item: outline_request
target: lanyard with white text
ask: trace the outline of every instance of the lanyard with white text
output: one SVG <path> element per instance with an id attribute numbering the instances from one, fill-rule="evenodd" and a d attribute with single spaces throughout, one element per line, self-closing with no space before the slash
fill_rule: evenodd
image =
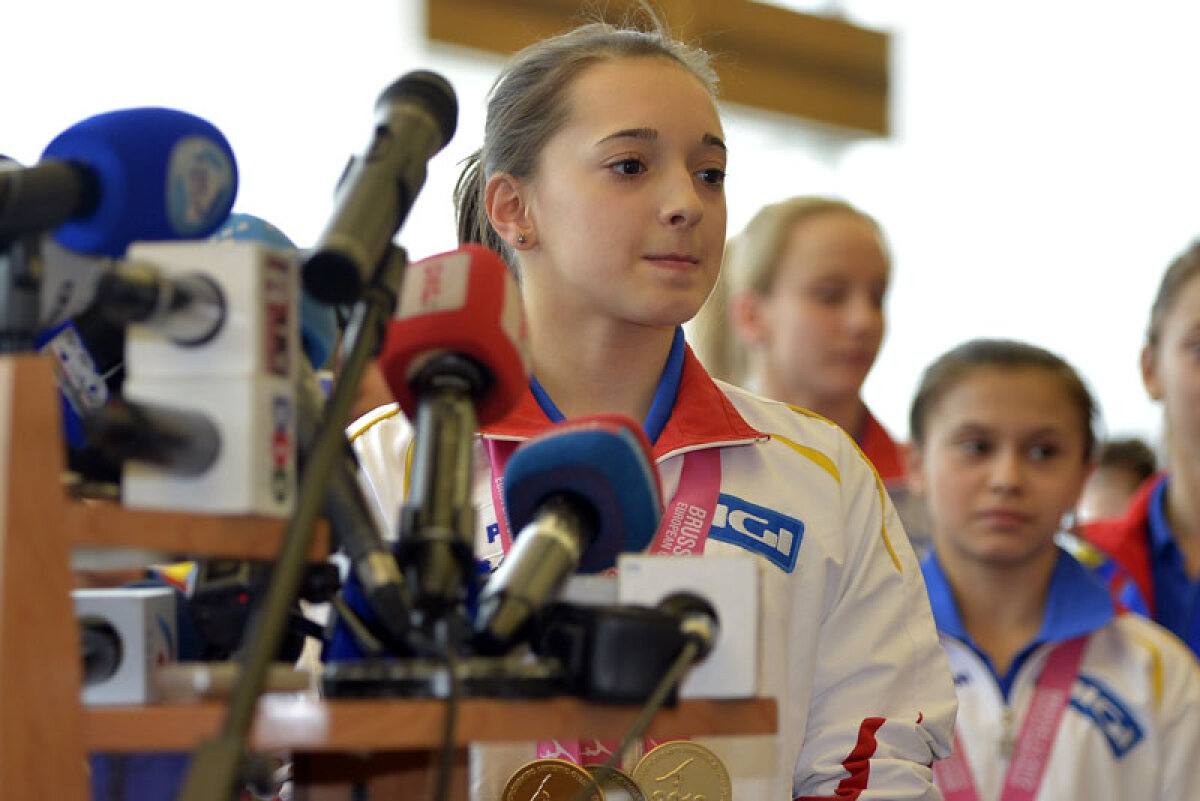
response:
<path id="1" fill-rule="evenodd" d="M 1033 801 L 1042 781 L 1056 734 L 1069 701 L 1071 689 L 1078 675 L 1087 640 L 1085 635 L 1063 642 L 1051 652 L 1035 686 L 1034 694 L 1015 745 L 1015 751 L 1006 775 L 1000 801 Z M 935 780 L 946 801 L 977 801 L 979 796 L 973 781 L 962 741 L 956 732 L 952 756 L 933 764 Z"/>
<path id="2" fill-rule="evenodd" d="M 677 490 L 666 508 L 658 531 L 649 552 L 653 554 L 688 555 L 702 553 L 719 499 L 721 475 L 720 448 L 709 448 L 685 453 Z M 579 765 L 605 764 L 618 744 L 616 740 L 585 739 L 581 740 L 544 740 L 537 743 L 537 759 L 564 759 Z M 486 443 L 492 473 L 491 490 L 503 550 L 506 554 L 513 542 L 503 505 L 503 472 L 508 459 L 520 443 L 488 439 Z M 642 751 L 649 751 L 661 742 L 650 738 L 643 738 Z"/>

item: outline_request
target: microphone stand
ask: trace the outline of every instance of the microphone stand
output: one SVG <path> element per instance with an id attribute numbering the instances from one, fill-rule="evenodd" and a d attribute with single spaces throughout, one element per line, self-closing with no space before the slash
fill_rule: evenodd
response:
<path id="1" fill-rule="evenodd" d="M 0 238 L 0 353 L 20 353 L 32 351 L 38 329 L 40 306 L 40 287 L 39 266 L 35 263 L 39 258 L 36 237 L 29 236 L 6 241 Z"/>
<path id="2" fill-rule="evenodd" d="M 351 344 L 341 372 L 324 410 L 300 482 L 296 507 L 286 529 L 280 553 L 274 565 L 265 598 L 252 617 L 243 642 L 249 644 L 239 659 L 241 667 L 222 732 L 196 748 L 178 801 L 226 801 L 235 793 L 239 779 L 248 778 L 260 784 L 271 772 L 262 759 L 248 752 L 246 744 L 255 709 L 270 665 L 278 649 L 305 570 L 306 557 L 317 518 L 321 516 L 332 467 L 343 456 L 345 420 L 351 409 L 365 368 L 380 346 L 384 325 L 394 312 L 407 260 L 404 249 L 391 244 L 355 307 L 355 316 L 347 330 Z"/>

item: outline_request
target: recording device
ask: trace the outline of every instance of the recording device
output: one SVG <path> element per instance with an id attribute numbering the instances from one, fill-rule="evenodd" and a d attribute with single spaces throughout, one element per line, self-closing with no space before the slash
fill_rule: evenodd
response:
<path id="1" fill-rule="evenodd" d="M 621 605 L 662 606 L 670 596 L 690 595 L 701 598 L 712 610 L 714 618 L 725 622 L 718 632 L 693 610 L 682 607 L 680 619 L 692 621 L 682 625 L 695 635 L 706 657 L 683 680 L 678 694 L 684 698 L 749 698 L 757 695 L 759 670 L 758 651 L 760 612 L 761 563 L 757 559 L 740 556 L 680 556 L 625 553 L 618 558 L 617 599 Z"/>
<path id="2" fill-rule="evenodd" d="M 302 287 L 300 303 L 301 335 L 301 344 L 308 361 L 314 369 L 319 369 L 327 363 L 339 336 L 339 326 L 334 309 L 317 301 Z M 286 252 L 298 252 L 296 245 L 277 227 L 261 217 L 241 212 L 230 214 L 221 227 L 211 238 L 217 241 L 230 240 L 256 242 Z"/>
<path id="3" fill-rule="evenodd" d="M 127 506 L 229 514 L 288 515 L 296 498 L 295 428 L 295 381 L 299 362 L 298 277 L 294 255 L 250 242 L 210 242 L 136 243 L 129 248 L 129 261 L 151 264 L 171 283 L 206 280 L 216 286 L 226 310 L 221 324 L 198 345 L 179 341 L 175 329 L 150 323 L 129 325 L 126 338 L 126 377 L 121 397 L 131 406 L 162 407 L 206 417 L 217 433 L 216 456 L 209 468 L 193 476 L 159 465 L 127 460 L 121 468 L 121 501 Z"/>
<path id="4" fill-rule="evenodd" d="M 667 595 L 655 605 L 633 604 L 592 605 L 561 602 L 551 603 L 530 625 L 530 645 L 534 654 L 561 664 L 561 691 L 593 702 L 627 704 L 645 702 L 671 673 L 683 670 L 689 673 L 710 654 L 717 637 L 719 615 L 703 594 L 684 591 Z M 678 686 L 672 686 L 664 699 L 671 704 L 679 697 Z"/>
<path id="5" fill-rule="evenodd" d="M 375 105 L 376 125 L 364 155 L 352 158 L 339 183 L 335 201 L 335 211 L 303 268 L 304 287 L 317 299 L 327 304 L 349 304 L 358 299 L 405 219 L 426 178 L 426 164 L 453 136 L 457 122 L 457 101 L 453 89 L 442 76 L 428 71 L 411 71 L 383 90 Z"/>
<path id="6" fill-rule="evenodd" d="M 0 248 L 22 236 L 54 229 L 54 238 L 65 248 L 80 253 L 118 257 L 133 240 L 163 240 L 204 237 L 213 232 L 227 215 L 236 193 L 237 172 L 232 151 L 224 136 L 210 122 L 178 110 L 148 107 L 108 112 L 80 121 L 53 138 L 36 166 L 0 170 Z"/>
<path id="7" fill-rule="evenodd" d="M 396 556 L 412 594 L 419 624 L 439 621 L 462 602 L 476 570 L 473 552 L 474 513 L 471 501 L 472 447 L 476 429 L 506 415 L 526 388 L 528 375 L 527 332 L 519 291 L 514 278 L 496 253 L 478 246 L 468 246 L 408 265 L 396 313 L 388 325 L 378 361 L 382 375 L 407 416 L 415 421 L 415 446 L 408 497 L 401 510 Z"/>
<path id="8" fill-rule="evenodd" d="M 82 699 L 85 704 L 144 704 L 158 701 L 152 672 L 158 666 L 178 658 L 175 591 L 166 587 L 140 588 L 81 589 L 71 592 L 81 636 L 83 677 Z"/>
<path id="9" fill-rule="evenodd" d="M 639 425 L 621 416 L 609 415 L 567 421 L 516 449 L 504 471 L 504 502 L 514 534 L 513 547 L 482 590 L 475 625 L 474 645 L 485 653 L 503 653 L 527 636 L 529 623 L 544 606 L 558 597 L 567 579 L 577 571 L 596 572 L 613 567 L 620 551 L 644 551 L 654 536 L 662 513 L 661 493 L 647 438 Z"/>

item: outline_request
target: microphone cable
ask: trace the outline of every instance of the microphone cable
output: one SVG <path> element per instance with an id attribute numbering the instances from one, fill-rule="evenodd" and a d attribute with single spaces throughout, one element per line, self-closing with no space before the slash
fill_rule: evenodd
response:
<path id="1" fill-rule="evenodd" d="M 616 768 L 621 756 L 632 743 L 643 734 L 670 694 L 702 652 L 702 644 L 693 638 L 688 638 L 679 654 L 646 700 L 638 716 L 616 748 L 612 752 L 602 767 L 600 773 L 606 773 Z M 576 792 L 570 801 L 587 801 L 595 791 L 602 791 L 597 777 L 593 777 L 592 786 L 585 786 Z"/>
<path id="2" fill-rule="evenodd" d="M 438 753 L 437 770 L 433 797 L 434 801 L 446 801 L 453 767 L 455 744 L 455 732 L 459 705 L 461 698 L 461 688 L 458 675 L 459 667 L 458 657 L 454 654 L 452 645 L 446 645 L 440 654 L 441 659 L 445 662 L 448 678 L 448 684 L 445 702 L 445 713 L 442 743 Z"/>

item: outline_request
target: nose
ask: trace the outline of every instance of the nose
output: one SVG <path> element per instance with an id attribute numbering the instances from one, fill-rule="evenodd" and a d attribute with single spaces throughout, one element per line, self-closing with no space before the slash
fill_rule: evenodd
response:
<path id="1" fill-rule="evenodd" d="M 1015 448 L 998 448 L 993 455 L 989 477 L 989 489 L 994 493 L 1006 495 L 1018 494 L 1021 490 L 1023 479 L 1023 467 L 1021 455 Z"/>
<path id="2" fill-rule="evenodd" d="M 681 166 L 664 173 L 662 202 L 659 215 L 661 223 L 669 227 L 690 227 L 696 225 L 703 217 L 704 207 L 696 185 L 697 179 L 686 166 Z"/>
<path id="3" fill-rule="evenodd" d="M 866 335 L 877 336 L 881 335 L 885 324 L 883 310 L 874 296 L 868 291 L 853 292 L 848 309 L 848 323 L 851 330 Z"/>

